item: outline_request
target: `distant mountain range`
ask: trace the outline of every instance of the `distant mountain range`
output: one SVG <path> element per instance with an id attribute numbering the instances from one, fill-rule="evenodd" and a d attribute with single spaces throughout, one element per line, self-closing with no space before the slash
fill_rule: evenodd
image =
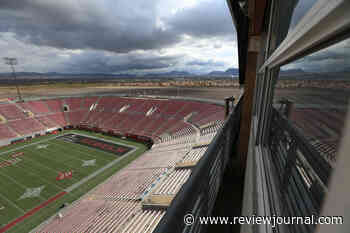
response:
<path id="1" fill-rule="evenodd" d="M 150 73 L 143 75 L 140 76 L 149 77 L 180 77 L 195 76 L 195 75 L 189 72 L 185 71 L 170 71 L 172 72 L 158 73 Z"/>
<path id="2" fill-rule="evenodd" d="M 50 72 L 46 73 L 32 72 L 16 72 L 16 76 L 21 77 L 34 77 L 38 78 L 43 77 L 41 78 L 54 77 L 76 77 L 89 76 L 108 77 L 133 77 L 136 75 L 130 74 L 118 74 L 98 73 L 66 73 Z M 12 77 L 12 73 L 0 73 L 0 77 Z"/>
<path id="3" fill-rule="evenodd" d="M 125 73 L 121 74 L 101 73 L 64 73 L 50 72 L 46 73 L 32 72 L 16 72 L 16 76 L 22 81 L 30 82 L 30 80 L 46 81 L 57 80 L 90 80 L 112 80 L 117 78 L 126 79 L 138 79 L 147 78 L 151 79 L 174 78 L 191 78 L 195 79 L 199 78 L 208 77 L 212 79 L 219 78 L 231 78 L 238 79 L 239 71 L 237 68 L 230 68 L 224 71 L 212 71 L 206 74 L 197 74 L 185 71 L 175 71 L 159 73 L 137 74 L 133 74 Z M 310 80 L 332 79 L 335 80 L 345 80 L 349 79 L 349 71 L 320 73 L 312 72 L 306 72 L 301 69 L 290 69 L 286 70 L 280 69 L 280 78 L 283 79 Z M 12 73 L 0 73 L 0 82 L 13 82 Z"/>
<path id="4" fill-rule="evenodd" d="M 291 69 L 285 70 L 281 69 L 280 71 L 280 75 L 299 75 L 306 74 L 306 72 L 304 70 L 300 69 Z"/>
<path id="5" fill-rule="evenodd" d="M 159 73 L 136 74 L 127 74 L 129 73 L 121 74 L 99 73 L 64 73 L 50 72 L 46 73 L 32 72 L 16 72 L 17 77 L 34 77 L 38 78 L 43 77 L 41 78 L 56 77 L 73 77 L 71 78 L 78 77 L 87 76 L 91 77 L 95 76 L 96 77 L 148 77 L 183 77 L 206 76 L 230 76 L 235 75 L 233 76 L 238 76 L 238 69 L 234 68 L 230 68 L 225 71 L 213 71 L 209 73 L 200 75 L 192 73 L 185 71 L 175 71 Z M 12 76 L 12 73 L 0 73 L 0 77 L 8 77 Z"/>
<path id="6" fill-rule="evenodd" d="M 231 69 L 227 69 L 226 71 L 213 71 L 207 74 L 210 76 L 238 76 L 239 74 L 239 70 L 235 68 L 229 68 Z"/>

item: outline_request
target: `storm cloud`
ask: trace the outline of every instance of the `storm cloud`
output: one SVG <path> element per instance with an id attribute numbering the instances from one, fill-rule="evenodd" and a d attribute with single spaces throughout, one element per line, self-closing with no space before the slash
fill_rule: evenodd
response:
<path id="1" fill-rule="evenodd" d="M 225 70 L 229 68 L 238 66 L 236 36 L 233 22 L 225 0 L 135 0 L 131 2 L 127 0 L 85 0 L 81 1 L 63 0 L 56 1 L 50 0 L 1 0 L 0 5 L 0 48 L 3 56 L 18 57 L 19 63 L 16 69 L 20 71 L 55 72 L 107 73 L 136 72 L 166 72 L 174 70 L 183 70 L 196 73 L 205 73 L 215 70 Z M 349 59 L 350 44 L 349 40 L 308 56 L 287 66 L 301 68 L 307 71 L 317 71 L 350 70 Z M 292 18 L 291 29 L 296 25 L 314 4 L 316 0 L 305 1 L 299 0 Z M 0 62 L 0 72 L 8 72 L 9 68 Z"/>
<path id="2" fill-rule="evenodd" d="M 169 46 L 179 41 L 179 36 L 175 35 L 168 31 L 163 30 L 156 25 L 156 11 L 155 6 L 150 4 L 145 8 L 145 1 L 133 1 L 133 4 L 128 4 L 129 1 L 90 1 L 92 0 L 80 1 L 62 0 L 58 1 L 36 0 L 25 0 L 21 1 L 18 0 L 0 1 L 0 18 L 2 23 L 0 27 L 0 32 L 12 32 L 29 43 L 67 49 L 93 49 L 111 51 L 123 53 L 139 49 L 147 50 L 161 48 L 165 46 Z M 150 1 L 154 4 L 158 1 Z"/>
<path id="3" fill-rule="evenodd" d="M 79 54 L 73 54 L 67 61 L 62 64 L 66 72 L 77 73 L 119 73 L 127 71 L 150 70 L 169 68 L 177 64 L 177 63 L 181 56 L 160 56 L 148 54 L 131 54 L 107 55 L 98 51 L 90 51 Z"/>
<path id="4" fill-rule="evenodd" d="M 13 56 L 19 58 L 18 69 L 22 71 L 35 71 L 44 72 L 48 71 L 65 72 L 110 72 L 168 70 L 174 69 L 189 70 L 197 62 L 203 72 L 213 68 L 224 69 L 236 65 L 235 42 L 235 35 L 233 23 L 225 0 L 135 0 L 131 2 L 127 0 L 86 0 L 82 1 L 62 0 L 58 1 L 38 0 L 1 0 L 0 5 L 0 48 L 5 56 Z M 207 62 L 207 69 L 203 57 L 217 55 L 216 62 Z M 0 64 L 0 71 L 7 71 L 6 66 Z"/>
<path id="5" fill-rule="evenodd" d="M 186 65 L 193 66 L 221 66 L 225 64 L 222 62 L 218 62 L 211 60 L 204 61 L 198 60 L 192 60 L 194 61 L 187 62 Z"/>
<path id="6" fill-rule="evenodd" d="M 200 6 L 177 12 L 173 17 L 168 18 L 166 22 L 170 27 L 176 34 L 184 34 L 189 35 L 195 37 L 205 37 L 203 38 L 212 37 L 225 37 L 227 36 L 233 38 L 235 34 L 234 26 L 227 7 L 225 1 L 218 1 L 216 2 L 204 2 L 200 4 Z"/>
<path id="7" fill-rule="evenodd" d="M 159 17 L 157 6 L 158 0 L 147 1 L 141 0 L 130 1 L 126 0 L 112 1 L 94 1 L 90 0 L 80 1 L 62 0 L 58 1 L 36 0 L 6 0 L 0 2 L 0 19 L 2 23 L 0 27 L 0 32 L 13 32 L 20 38 L 28 43 L 65 49 L 92 49 L 125 53 L 136 50 L 150 50 L 168 47 L 180 42 L 184 34 L 199 37 L 210 37 L 234 34 L 233 27 L 225 1 L 202 2 L 198 7 L 180 10 L 165 17 Z"/>

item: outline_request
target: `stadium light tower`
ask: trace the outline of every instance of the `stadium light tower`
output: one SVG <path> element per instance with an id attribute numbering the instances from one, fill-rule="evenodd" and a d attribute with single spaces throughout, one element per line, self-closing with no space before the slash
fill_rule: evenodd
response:
<path id="1" fill-rule="evenodd" d="M 12 70 L 13 78 L 14 76 L 15 84 L 17 89 L 17 93 L 19 98 L 19 101 L 22 101 L 22 96 L 21 98 L 20 90 L 18 84 L 16 75 L 14 66 L 18 64 L 17 58 L 4 57 L 5 64 L 10 65 Z"/>

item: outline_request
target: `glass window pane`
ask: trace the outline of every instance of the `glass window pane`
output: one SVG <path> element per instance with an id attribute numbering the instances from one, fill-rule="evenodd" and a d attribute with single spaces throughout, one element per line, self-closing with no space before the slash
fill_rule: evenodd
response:
<path id="1" fill-rule="evenodd" d="M 279 78 L 276 84 L 274 99 L 274 105 L 288 116 L 293 123 L 306 137 L 309 141 L 333 167 L 336 160 L 336 150 L 340 141 L 345 120 L 350 94 L 350 38 L 344 41 L 284 66 L 280 69 Z M 287 108 L 282 109 L 281 102 L 286 100 L 291 101 L 289 114 Z"/>
<path id="2" fill-rule="evenodd" d="M 290 23 L 289 33 L 292 29 L 296 28 L 295 27 L 299 22 L 313 6 L 318 0 L 298 0 L 291 19 L 291 25 Z"/>
<path id="3" fill-rule="evenodd" d="M 272 77 L 278 77 L 275 84 L 273 105 L 275 109 L 272 111 L 268 142 L 272 161 L 276 170 L 279 189 L 283 196 L 283 202 L 290 201 L 282 211 L 281 215 L 290 216 L 308 216 L 320 213 L 324 198 L 327 194 L 327 186 L 337 159 L 337 149 L 340 143 L 344 126 L 350 93 L 350 39 L 344 41 L 284 66 L 275 71 L 277 75 Z M 291 224 L 292 232 L 314 232 L 314 226 Z"/>
<path id="4" fill-rule="evenodd" d="M 272 16 L 274 20 L 273 22 L 270 40 L 269 55 L 271 55 L 276 48 L 280 45 L 290 31 L 295 28 L 295 27 L 303 17 L 312 7 L 318 0 L 274 0 L 275 7 L 274 5 L 274 11 Z"/>

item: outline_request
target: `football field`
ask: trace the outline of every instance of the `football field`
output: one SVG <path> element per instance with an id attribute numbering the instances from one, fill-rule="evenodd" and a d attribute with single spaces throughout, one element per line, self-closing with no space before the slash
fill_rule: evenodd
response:
<path id="1" fill-rule="evenodd" d="M 0 149 L 0 232 L 27 232 L 49 217 L 57 213 L 62 205 L 66 203 L 71 203 L 103 181 L 144 152 L 147 148 L 141 144 L 94 133 L 78 131 L 69 131 L 69 133 L 40 137 L 28 143 L 21 143 Z"/>

